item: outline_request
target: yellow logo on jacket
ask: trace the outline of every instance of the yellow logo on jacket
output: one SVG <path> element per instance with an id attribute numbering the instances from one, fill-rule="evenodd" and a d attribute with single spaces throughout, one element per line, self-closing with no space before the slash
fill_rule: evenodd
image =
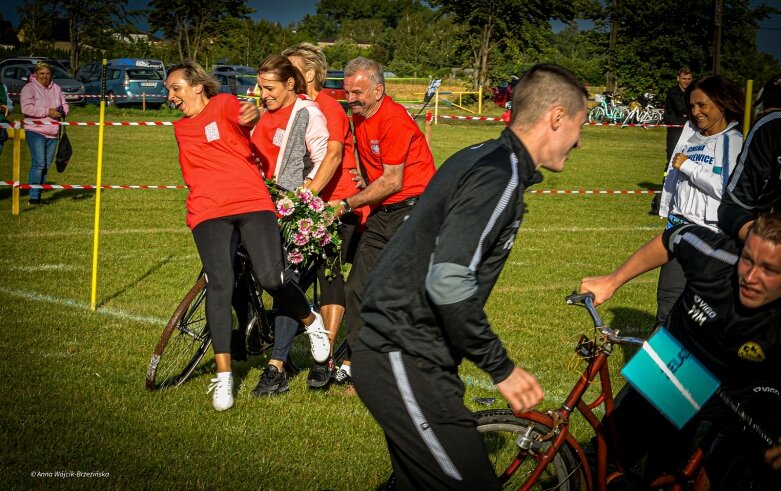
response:
<path id="1" fill-rule="evenodd" d="M 739 348 L 738 353 L 739 357 L 750 361 L 757 362 L 761 362 L 765 360 L 766 356 L 760 345 L 754 342 L 746 342 Z"/>

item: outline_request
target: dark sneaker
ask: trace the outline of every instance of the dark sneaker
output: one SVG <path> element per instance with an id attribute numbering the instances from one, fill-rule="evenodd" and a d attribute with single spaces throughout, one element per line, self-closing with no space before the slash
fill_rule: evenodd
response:
<path id="1" fill-rule="evenodd" d="M 336 372 L 334 379 L 334 383 L 341 386 L 348 385 L 352 385 L 352 380 L 350 375 L 346 371 L 340 368 Z"/>
<path id="2" fill-rule="evenodd" d="M 310 370 L 307 380 L 307 385 L 311 388 L 325 388 L 329 383 L 334 367 L 334 362 L 332 357 L 329 357 L 327 361 L 321 364 L 315 363 Z"/>
<path id="3" fill-rule="evenodd" d="M 283 393 L 289 390 L 287 377 L 285 372 L 281 372 L 273 365 L 268 364 L 265 368 L 256 387 L 252 392 L 252 396 L 259 397 L 275 395 Z"/>

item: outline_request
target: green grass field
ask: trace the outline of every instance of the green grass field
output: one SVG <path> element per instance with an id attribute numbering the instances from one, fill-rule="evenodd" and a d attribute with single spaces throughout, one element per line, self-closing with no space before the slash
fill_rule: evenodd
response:
<path id="1" fill-rule="evenodd" d="M 95 192 L 80 190 L 45 191 L 52 205 L 30 208 L 23 197 L 20 215 L 11 216 L 11 188 L 0 186 L 0 345 L 3 351 L 0 470 L 4 488 L 292 489 L 375 489 L 391 472 L 381 432 L 357 398 L 344 396 L 342 391 L 314 392 L 305 389 L 305 373 L 294 377 L 288 395 L 259 401 L 250 396 L 264 362 L 260 356 L 234 366 L 239 388 L 235 408 L 222 414 L 214 411 L 206 390 L 213 367 L 209 355 L 195 378 L 180 388 L 150 393 L 143 386 L 148 361 L 165 322 L 198 273 L 200 262 L 184 218 L 185 190 L 106 190 L 102 192 L 97 312 L 89 310 Z M 591 330 L 586 311 L 565 306 L 563 299 L 585 276 L 606 273 L 663 228 L 659 219 L 647 215 L 650 195 L 528 195 L 528 211 L 511 256 L 486 308 L 491 322 L 516 361 L 539 377 L 547 393 L 543 408 L 554 407 L 577 379 L 580 365 L 572 350 L 579 336 Z M 549 174 L 536 189 L 658 189 L 664 153 L 664 129 L 585 127 L 582 148 L 573 152 L 563 174 Z M 103 184 L 182 185 L 172 127 L 106 127 Z M 655 310 L 655 273 L 649 273 L 624 288 L 601 311 L 607 322 L 637 336 L 649 333 Z M 98 128 L 69 127 L 75 154 L 65 174 L 49 173 L 50 184 L 95 184 Z M 432 145 L 438 165 L 459 148 L 498 136 L 501 124 L 477 123 L 438 124 L 434 129 Z M 472 400 L 476 397 L 498 397 L 494 408 L 504 407 L 488 376 L 467 363 L 460 370 L 467 385 L 466 402 L 471 409 L 484 409 Z M 110 111 L 107 121 L 151 121 L 175 117 L 172 112 Z M 11 180 L 12 141 L 7 143 L 0 159 L 1 180 Z M 70 121 L 97 120 L 96 110 L 74 109 Z M 107 472 L 105 477 L 54 477 L 55 472 Z M 22 143 L 22 182 L 26 182 L 30 154 Z M 618 349 L 611 363 L 616 372 L 629 354 Z M 580 440 L 589 437 L 582 424 L 573 425 Z"/>

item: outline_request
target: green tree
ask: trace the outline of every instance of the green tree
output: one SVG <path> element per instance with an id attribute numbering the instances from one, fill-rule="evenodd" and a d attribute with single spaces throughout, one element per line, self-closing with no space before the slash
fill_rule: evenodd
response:
<path id="1" fill-rule="evenodd" d="M 52 4 L 46 0 L 24 0 L 22 6 L 17 8 L 17 11 L 20 15 L 20 24 L 18 32 L 18 36 L 23 48 L 27 49 L 29 56 L 34 56 L 42 41 L 47 37 L 53 25 L 54 10 Z"/>
<path id="2" fill-rule="evenodd" d="M 103 0 L 58 0 L 54 5 L 62 14 L 68 25 L 68 32 L 70 44 L 70 59 L 71 65 L 74 69 L 80 65 L 82 51 L 85 45 L 100 46 L 110 45 L 113 41 L 112 35 L 119 26 L 127 23 L 125 8 L 128 0 L 117 0 L 108 2 Z"/>
<path id="3" fill-rule="evenodd" d="M 564 0 L 476 0 L 472 2 L 465 2 L 458 0 L 429 0 L 430 4 L 438 9 L 441 14 L 448 13 L 453 14 L 454 22 L 464 26 L 466 37 L 460 41 L 471 53 L 471 63 L 476 75 L 474 82 L 474 87 L 487 85 L 490 70 L 493 64 L 496 53 L 504 48 L 508 39 L 516 39 L 515 34 L 526 26 L 539 26 L 554 18 L 571 22 L 584 7 L 586 0 L 573 2 Z"/>
<path id="4" fill-rule="evenodd" d="M 149 24 L 153 31 L 162 30 L 166 37 L 174 41 L 177 47 L 180 60 L 189 59 L 197 59 L 200 51 L 207 39 L 220 37 L 220 28 L 224 19 L 232 17 L 242 19 L 247 17 L 253 10 L 246 7 L 244 0 L 151 0 L 149 7 Z"/>
<path id="5" fill-rule="evenodd" d="M 453 24 L 449 16 L 437 16 L 433 11 L 427 9 L 404 12 L 394 32 L 394 46 L 393 57 L 388 64 L 388 69 L 400 75 L 416 75 L 420 74 L 431 75 L 438 73 L 455 65 L 460 65 L 452 39 L 459 37 L 460 26 Z"/>

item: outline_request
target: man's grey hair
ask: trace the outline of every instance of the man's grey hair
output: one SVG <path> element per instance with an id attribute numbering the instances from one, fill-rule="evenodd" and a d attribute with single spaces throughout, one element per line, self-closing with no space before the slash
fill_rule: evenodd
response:
<path id="1" fill-rule="evenodd" d="M 348 62 L 344 69 L 344 76 L 346 77 L 354 75 L 358 71 L 366 72 L 373 85 L 385 85 L 384 72 L 383 66 L 379 63 L 371 59 L 363 57 L 359 57 Z"/>

